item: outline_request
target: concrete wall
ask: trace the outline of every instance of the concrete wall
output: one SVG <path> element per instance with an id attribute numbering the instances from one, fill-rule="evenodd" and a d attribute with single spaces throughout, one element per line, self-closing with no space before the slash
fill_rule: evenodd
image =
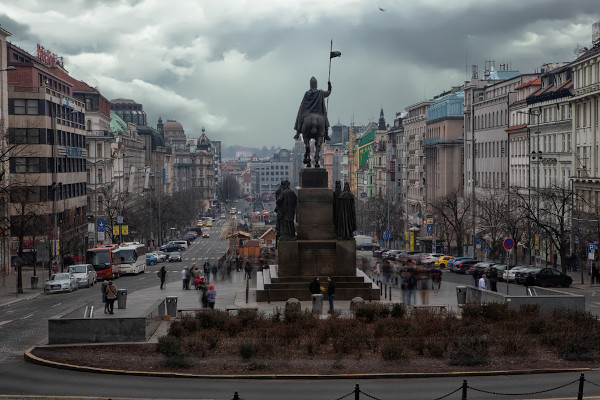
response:
<path id="1" fill-rule="evenodd" d="M 48 320 L 48 344 L 112 342 L 143 341 L 147 340 L 158 327 L 165 312 L 165 299 L 154 302 L 145 312 L 138 316 L 128 317 L 120 317 L 115 314 L 113 317 L 83 318 L 86 305 L 67 311 L 63 315 Z"/>
<path id="2" fill-rule="evenodd" d="M 575 295 L 568 293 L 550 289 L 546 289 L 535 287 L 536 296 L 529 296 L 525 295 L 525 288 L 520 286 L 518 291 L 523 295 L 508 295 L 498 292 L 494 292 L 486 290 L 481 290 L 472 286 L 466 286 L 466 303 L 488 303 L 492 302 L 503 303 L 507 303 L 510 309 L 520 309 L 521 305 L 532 304 L 539 304 L 541 312 L 550 312 L 555 309 L 566 309 L 580 311 L 585 311 L 585 297 L 582 295 Z"/>

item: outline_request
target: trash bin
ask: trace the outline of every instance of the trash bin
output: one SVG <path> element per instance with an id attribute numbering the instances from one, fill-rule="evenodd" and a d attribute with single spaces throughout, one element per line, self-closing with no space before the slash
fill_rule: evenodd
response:
<path id="1" fill-rule="evenodd" d="M 322 314 L 323 306 L 323 295 L 321 294 L 313 294 L 312 297 L 312 313 L 314 314 L 318 314 L 318 315 Z"/>
<path id="2" fill-rule="evenodd" d="M 464 286 L 458 286 L 456 287 L 457 297 L 457 303 L 458 305 L 462 305 L 466 304 L 466 287 Z"/>
<path id="3" fill-rule="evenodd" d="M 172 317 L 176 317 L 177 309 L 177 303 L 178 299 L 177 296 L 167 296 L 166 299 L 167 315 L 169 315 Z"/>
<path id="4" fill-rule="evenodd" d="M 31 279 L 31 289 L 37 289 L 38 283 L 38 277 L 36 276 L 32 276 Z"/>
<path id="5" fill-rule="evenodd" d="M 124 309 L 126 308 L 127 294 L 127 290 L 125 289 L 118 289 L 117 292 L 117 303 L 118 309 Z"/>

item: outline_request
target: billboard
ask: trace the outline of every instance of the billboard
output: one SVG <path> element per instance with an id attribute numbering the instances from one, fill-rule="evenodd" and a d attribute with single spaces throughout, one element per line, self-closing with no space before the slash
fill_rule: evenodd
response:
<path id="1" fill-rule="evenodd" d="M 595 44 L 599 39 L 600 41 L 600 21 L 596 22 L 592 25 L 592 43 Z"/>

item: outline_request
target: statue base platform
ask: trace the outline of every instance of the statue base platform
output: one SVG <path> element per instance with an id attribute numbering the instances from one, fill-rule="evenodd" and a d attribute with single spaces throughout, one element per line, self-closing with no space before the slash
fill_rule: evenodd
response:
<path id="1" fill-rule="evenodd" d="M 327 277 L 331 276 L 336 283 L 336 300 L 349 300 L 357 296 L 367 300 L 380 300 L 380 289 L 365 276 L 358 276 L 356 266 L 356 243 L 354 239 L 344 240 L 336 240 L 333 222 L 333 190 L 327 187 L 328 183 L 327 171 L 322 168 L 306 168 L 300 171 L 301 188 L 297 192 L 297 215 L 298 223 L 296 240 L 279 240 L 277 244 L 278 265 L 267 272 L 263 271 L 264 282 L 259 282 L 257 289 L 257 301 L 285 301 L 292 297 L 302 300 L 311 300 L 311 294 L 307 286 L 316 277 L 320 278 L 322 286 L 327 286 Z"/>

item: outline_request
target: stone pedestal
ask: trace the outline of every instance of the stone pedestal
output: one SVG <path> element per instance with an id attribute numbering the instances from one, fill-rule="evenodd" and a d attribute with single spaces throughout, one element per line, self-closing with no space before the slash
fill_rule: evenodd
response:
<path id="1" fill-rule="evenodd" d="M 326 277 L 330 275 L 336 283 L 336 300 L 349 300 L 357 296 L 365 298 L 380 299 L 380 289 L 356 274 L 356 244 L 354 239 L 337 241 L 333 224 L 333 190 L 327 187 L 328 179 L 326 170 L 322 168 L 311 168 L 300 171 L 300 181 L 301 187 L 298 191 L 297 202 L 297 240 L 292 241 L 280 240 L 278 244 L 278 262 L 277 277 L 270 276 L 270 281 L 264 285 L 265 290 L 257 293 L 257 302 L 268 298 L 273 301 L 286 300 L 292 297 L 302 300 L 309 300 L 311 295 L 308 289 L 309 283 L 317 276 L 321 278 L 321 282 L 326 282 Z"/>

